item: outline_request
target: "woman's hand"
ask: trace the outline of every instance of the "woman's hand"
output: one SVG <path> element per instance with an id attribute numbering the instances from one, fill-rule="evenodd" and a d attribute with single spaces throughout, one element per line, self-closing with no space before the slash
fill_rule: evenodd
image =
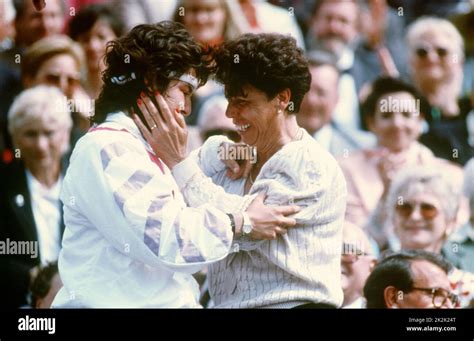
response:
<path id="1" fill-rule="evenodd" d="M 138 106 L 144 117 L 150 130 L 147 128 L 136 114 L 133 114 L 133 118 L 145 139 L 150 145 L 157 156 L 171 169 L 177 164 L 186 158 L 186 153 L 188 132 L 184 118 L 178 111 L 172 112 L 163 97 L 156 91 L 155 97 L 158 108 L 148 96 L 143 93 L 137 101 Z"/>
<path id="2" fill-rule="evenodd" d="M 227 177 L 233 180 L 239 179 L 243 177 L 246 178 L 248 177 L 252 168 L 253 164 L 251 159 L 241 159 L 237 158 L 238 153 L 234 153 L 226 152 L 232 149 L 241 147 L 246 148 L 251 148 L 243 143 L 235 143 L 223 142 L 219 147 L 225 152 L 221 153 L 226 156 L 235 156 L 235 158 L 222 158 L 221 161 L 226 165 L 227 169 Z"/>
<path id="3" fill-rule="evenodd" d="M 246 211 L 252 223 L 253 228 L 250 237 L 254 239 L 276 239 L 278 235 L 287 233 L 287 229 L 296 226 L 296 219 L 288 217 L 287 216 L 295 214 L 300 211 L 300 207 L 295 205 L 281 206 L 267 206 L 264 204 L 265 194 L 261 192 L 253 201 Z"/>

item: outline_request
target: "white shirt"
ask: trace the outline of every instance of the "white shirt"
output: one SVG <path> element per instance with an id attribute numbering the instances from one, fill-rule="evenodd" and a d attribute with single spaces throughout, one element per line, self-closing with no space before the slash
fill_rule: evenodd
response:
<path id="1" fill-rule="evenodd" d="M 330 151 L 332 135 L 332 128 L 330 124 L 326 124 L 316 132 L 313 135 L 314 138 L 325 150 Z"/>
<path id="2" fill-rule="evenodd" d="M 208 202 L 226 212 L 238 212 L 245 209 L 258 192 L 267 191 L 266 204 L 275 205 L 297 204 L 303 209 L 295 217 L 297 221 L 297 227 L 289 229 L 287 234 L 270 241 L 256 241 L 245 238 L 238 238 L 231 254 L 225 259 L 211 265 L 208 272 L 210 293 L 217 308 L 263 308 L 291 307 L 311 302 L 325 303 L 340 306 L 343 300 L 340 271 L 340 256 L 342 241 L 342 228 L 346 199 L 346 187 L 344 177 L 335 159 L 316 142 L 305 130 L 303 139 L 286 144 L 264 164 L 248 195 L 243 196 L 245 179 L 233 181 L 227 178 L 225 165 L 218 158 L 219 145 L 227 139 L 221 136 L 210 137 L 199 151 L 193 152 L 190 158 L 173 167 L 173 173 L 188 204 L 195 208 Z M 211 176 L 214 183 L 222 186 L 213 185 L 210 179 L 204 175 Z"/>
<path id="3" fill-rule="evenodd" d="M 343 73 L 340 77 L 339 84 L 339 100 L 336 106 L 333 120 L 340 125 L 353 130 L 361 130 L 361 124 L 359 114 L 359 107 L 358 96 L 355 81 L 351 74 L 347 73 Z M 346 48 L 342 54 L 338 62 L 338 66 L 341 70 L 345 70 L 351 68 L 354 62 L 354 52 L 350 49 Z"/>
<path id="4" fill-rule="evenodd" d="M 50 189 L 42 184 L 28 171 L 26 172 L 27 183 L 31 197 L 31 201 L 33 214 L 37 231 L 38 241 L 41 260 L 41 264 L 44 265 L 48 262 L 57 261 L 61 245 L 60 236 L 61 213 L 59 195 L 62 182 L 62 176 Z"/>
<path id="5" fill-rule="evenodd" d="M 126 308 L 153 307 L 171 308 L 198 307 L 199 288 L 191 273 L 196 272 L 208 264 L 224 258 L 229 251 L 233 236 L 228 215 L 206 204 L 197 209 L 187 207 L 168 168 L 163 163 L 161 170 L 150 147 L 142 138 L 132 119 L 123 113 L 116 113 L 108 116 L 107 121 L 99 126 L 100 130 L 89 132 L 76 143 L 63 184 L 61 199 L 64 205 L 64 221 L 66 226 L 59 261 L 59 270 L 64 286 L 53 301 L 53 307 Z"/>

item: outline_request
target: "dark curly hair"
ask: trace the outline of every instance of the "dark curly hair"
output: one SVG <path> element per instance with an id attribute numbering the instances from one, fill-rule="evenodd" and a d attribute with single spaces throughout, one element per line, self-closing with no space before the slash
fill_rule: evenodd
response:
<path id="1" fill-rule="evenodd" d="M 136 26 L 126 35 L 108 43 L 105 59 L 106 69 L 101 76 L 104 84 L 96 103 L 95 113 L 91 120 L 96 123 L 102 123 L 110 112 L 127 111 L 130 107 L 134 107 L 136 112 L 140 113 L 136 106 L 136 100 L 142 91 L 148 93 L 155 90 L 165 93 L 171 80 L 169 75 L 175 72 L 175 78 L 193 68 L 201 85 L 205 84 L 209 75 L 212 71 L 211 51 L 205 51 L 184 28 L 181 24 L 168 21 L 164 21 L 156 24 L 145 24 Z M 131 80 L 124 84 L 116 84 L 112 82 L 113 78 L 122 76 Z M 133 72 L 136 77 L 131 78 Z M 150 87 L 145 86 L 150 83 Z"/>
<path id="2" fill-rule="evenodd" d="M 243 86 L 250 85 L 265 93 L 268 99 L 272 99 L 281 91 L 288 88 L 292 92 L 290 101 L 294 104 L 287 107 L 287 112 L 294 113 L 299 111 L 301 101 L 310 87 L 311 76 L 303 50 L 298 47 L 294 38 L 279 34 L 265 33 L 263 34 L 245 34 L 234 40 L 224 43 L 215 54 L 216 66 L 216 79 L 225 85 L 225 92 L 227 97 L 231 97 L 243 95 Z"/>

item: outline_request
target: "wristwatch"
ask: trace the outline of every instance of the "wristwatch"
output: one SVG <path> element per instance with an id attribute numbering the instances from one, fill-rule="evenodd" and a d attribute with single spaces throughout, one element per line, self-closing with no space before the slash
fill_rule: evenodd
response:
<path id="1" fill-rule="evenodd" d="M 246 212 L 242 212 L 243 219 L 242 234 L 244 236 L 248 235 L 252 232 L 253 228 L 251 221 L 247 213 Z"/>

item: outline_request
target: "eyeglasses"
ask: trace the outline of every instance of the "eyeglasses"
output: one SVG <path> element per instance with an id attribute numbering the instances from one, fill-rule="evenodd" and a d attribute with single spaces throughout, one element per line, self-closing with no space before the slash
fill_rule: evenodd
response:
<path id="1" fill-rule="evenodd" d="M 447 56 L 449 54 L 449 50 L 445 48 L 441 47 L 432 47 L 420 46 L 415 49 L 415 51 L 416 55 L 420 58 L 426 58 L 428 55 L 430 51 L 434 50 L 437 54 L 439 58 L 443 58 Z"/>
<path id="2" fill-rule="evenodd" d="M 443 288 L 438 287 L 432 288 L 422 288 L 414 287 L 409 290 L 411 291 L 416 290 L 425 292 L 432 295 L 432 300 L 433 306 L 437 308 L 441 308 L 445 303 L 448 298 L 454 306 L 457 306 L 459 302 L 459 296 Z"/>
<path id="3" fill-rule="evenodd" d="M 364 252 L 358 248 L 355 244 L 343 243 L 342 249 L 341 260 L 342 262 L 347 263 L 354 263 L 358 261 L 360 256 L 368 256 L 372 254 Z"/>
<path id="4" fill-rule="evenodd" d="M 421 203 L 420 205 L 419 203 L 420 209 L 420 213 L 423 218 L 427 220 L 430 220 L 435 218 L 439 213 L 439 212 L 438 208 L 431 204 L 427 203 Z M 415 205 L 411 203 L 406 202 L 401 204 L 397 204 L 395 207 L 397 213 L 401 216 L 405 218 L 406 218 L 410 217 L 414 210 L 417 205 Z"/>

